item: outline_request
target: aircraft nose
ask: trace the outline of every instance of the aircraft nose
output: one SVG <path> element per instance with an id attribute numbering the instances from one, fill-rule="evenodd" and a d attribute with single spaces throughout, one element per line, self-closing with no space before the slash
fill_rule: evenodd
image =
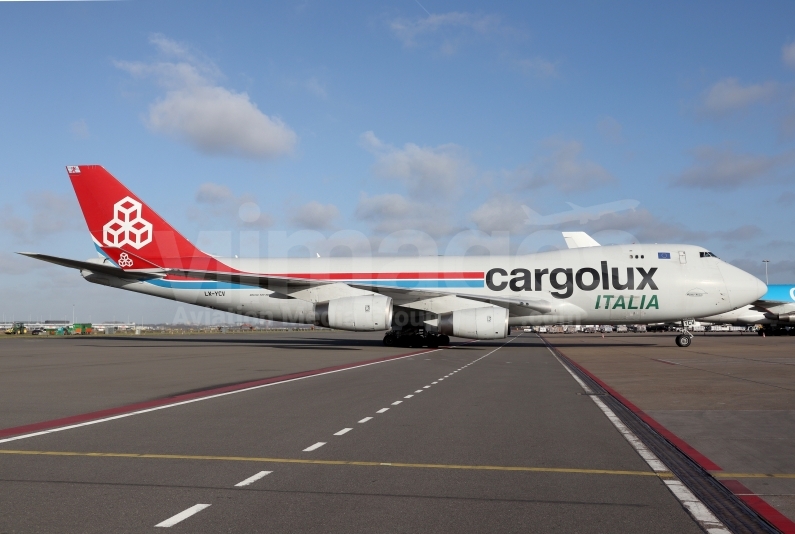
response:
<path id="1" fill-rule="evenodd" d="M 754 276 L 738 268 L 728 264 L 722 263 L 720 267 L 729 295 L 732 306 L 739 307 L 749 304 L 759 299 L 767 293 L 767 288 L 766 284 Z"/>

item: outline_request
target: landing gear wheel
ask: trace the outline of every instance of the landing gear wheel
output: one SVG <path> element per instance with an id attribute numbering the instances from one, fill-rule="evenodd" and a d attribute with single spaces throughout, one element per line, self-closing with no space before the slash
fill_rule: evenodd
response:
<path id="1" fill-rule="evenodd" d="M 690 336 L 682 334 L 676 337 L 676 344 L 680 347 L 689 347 L 692 341 L 692 340 L 691 336 Z"/>
<path id="2" fill-rule="evenodd" d="M 383 344 L 386 346 L 390 347 L 395 345 L 395 336 L 393 335 L 388 334 L 384 336 L 383 340 Z"/>

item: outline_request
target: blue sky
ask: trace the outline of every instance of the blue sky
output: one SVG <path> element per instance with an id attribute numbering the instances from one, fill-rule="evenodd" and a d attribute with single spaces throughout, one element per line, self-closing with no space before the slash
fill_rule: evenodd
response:
<path id="1" fill-rule="evenodd" d="M 101 163 L 190 238 L 211 252 L 260 255 L 338 254 L 335 245 L 349 245 L 355 255 L 397 249 L 394 232 L 413 230 L 429 237 L 417 247 L 424 253 L 474 253 L 507 248 L 513 252 L 563 246 L 559 229 L 585 229 L 604 242 L 683 242 L 704 245 L 723 258 L 763 277 L 762 259 L 770 259 L 770 282 L 795 281 L 795 241 L 792 237 L 795 170 L 795 6 L 790 2 L 671 2 L 656 7 L 633 2 L 569 3 L 403 1 L 230 3 L 131 0 L 126 2 L 0 2 L 0 70 L 0 186 L 0 307 L 4 314 L 24 317 L 71 315 L 72 303 L 87 320 L 145 317 L 146 321 L 173 321 L 176 304 L 86 284 L 75 272 L 39 264 L 12 254 L 23 249 L 83 259 L 94 253 L 63 166 L 70 164 Z M 639 208 L 559 228 L 526 225 L 523 204 L 543 215 L 623 199 L 639 200 Z"/>

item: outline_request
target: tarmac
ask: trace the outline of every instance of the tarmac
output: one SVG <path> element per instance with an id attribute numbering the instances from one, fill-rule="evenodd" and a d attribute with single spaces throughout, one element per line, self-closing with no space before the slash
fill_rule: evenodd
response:
<path id="1" fill-rule="evenodd" d="M 0 348 L 0 532 L 138 532 L 164 528 L 204 532 L 702 532 L 698 511 L 673 494 L 670 471 L 654 468 L 540 337 L 524 333 L 495 342 L 454 340 L 452 347 L 434 350 L 383 347 L 380 333 L 286 333 L 272 334 L 4 339 Z M 630 334 L 608 335 L 546 335 L 552 345 L 717 465 L 711 473 L 793 474 L 793 338 L 698 337 L 688 350 L 675 347 L 672 335 Z M 735 478 L 792 519 L 794 478 Z"/>
<path id="2" fill-rule="evenodd" d="M 779 529 L 795 533 L 795 446 L 795 338 L 786 336 L 763 337 L 753 334 L 710 333 L 697 335 L 689 349 L 674 347 L 670 334 L 614 334 L 601 338 L 600 334 L 583 334 L 547 336 L 548 340 L 564 354 L 604 382 L 692 449 L 699 462 L 711 473 L 747 501 L 762 501 L 781 514 Z"/>

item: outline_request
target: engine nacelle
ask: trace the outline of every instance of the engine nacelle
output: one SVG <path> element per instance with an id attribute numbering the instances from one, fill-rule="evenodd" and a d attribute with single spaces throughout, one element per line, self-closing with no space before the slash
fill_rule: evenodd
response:
<path id="1" fill-rule="evenodd" d="M 354 331 L 366 331 L 385 330 L 391 327 L 393 307 L 391 297 L 379 295 L 362 295 L 364 296 L 338 298 L 322 303 L 315 304 L 315 324 L 336 329 Z"/>
<path id="2" fill-rule="evenodd" d="M 498 339 L 505 338 L 508 333 L 508 324 L 509 314 L 506 308 L 492 306 L 462 310 L 441 314 L 439 318 L 439 332 L 446 335 L 474 339 Z"/>

